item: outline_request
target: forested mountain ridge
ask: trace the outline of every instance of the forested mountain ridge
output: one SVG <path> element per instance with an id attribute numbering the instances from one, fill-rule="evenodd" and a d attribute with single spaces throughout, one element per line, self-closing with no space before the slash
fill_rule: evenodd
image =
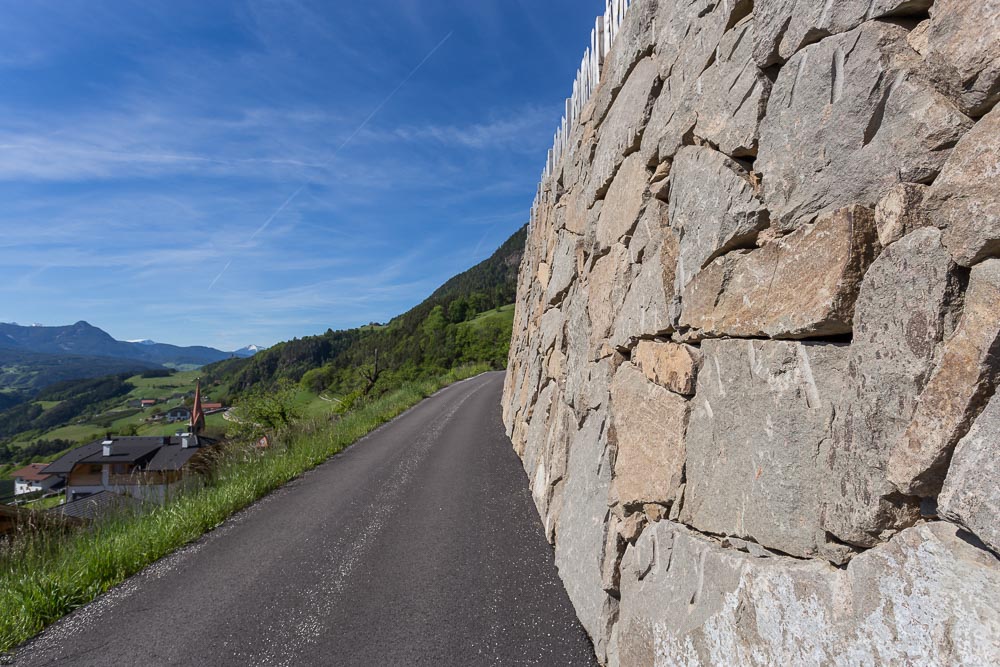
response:
<path id="1" fill-rule="evenodd" d="M 449 280 L 420 304 L 386 324 L 339 331 L 328 330 L 325 334 L 298 339 L 277 345 L 247 360 L 227 360 L 205 368 L 206 376 L 225 377 L 236 392 L 261 384 L 267 385 L 282 380 L 301 382 L 312 391 L 351 392 L 365 381 L 357 372 L 359 368 L 374 366 L 377 353 L 382 382 L 386 384 L 433 374 L 465 362 L 487 362 L 498 368 L 504 367 L 509 347 L 512 310 L 503 308 L 515 300 L 518 270 L 524 250 L 526 231 L 525 226 L 511 237 L 488 259 Z"/>
<path id="2" fill-rule="evenodd" d="M 60 382 L 72 380 L 99 377 L 126 372 L 130 374 L 145 370 L 162 368 L 159 364 L 135 359 L 126 359 L 102 356 L 91 356 L 76 354 L 58 354 L 40 353 L 13 347 L 0 346 L 0 390 L 8 390 L 32 394 L 43 387 Z M 1 410 L 5 401 L 0 401 Z"/>
<path id="3" fill-rule="evenodd" d="M 143 342 L 129 342 L 117 340 L 103 330 L 84 321 L 66 326 L 23 326 L 11 323 L 0 323 L 0 348 L 40 354 L 71 355 L 135 360 L 158 365 L 203 365 L 225 359 L 235 354 L 203 346 L 183 347 L 149 341 Z"/>

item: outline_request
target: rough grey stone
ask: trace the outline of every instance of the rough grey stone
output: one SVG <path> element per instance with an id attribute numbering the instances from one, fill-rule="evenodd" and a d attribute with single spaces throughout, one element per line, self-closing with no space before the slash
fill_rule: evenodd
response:
<path id="1" fill-rule="evenodd" d="M 1000 259 L 991 259 L 973 267 L 959 325 L 954 334 L 944 342 L 940 359 L 920 397 L 919 403 L 905 432 L 893 447 L 889 462 L 889 478 L 903 493 L 928 497 L 937 495 L 945 476 L 950 456 L 958 442 L 966 433 L 1000 382 Z"/>
<path id="2" fill-rule="evenodd" d="M 774 224 L 784 232 L 812 219 L 821 211 L 854 203 L 873 207 L 892 186 L 899 182 L 925 182 L 938 174 L 954 144 L 973 124 L 924 79 L 920 57 L 906 44 L 906 29 L 889 23 L 869 22 L 851 32 L 831 37 L 800 51 L 781 70 L 768 103 L 767 121 L 762 125 L 759 157 L 754 167 L 763 174 L 764 198 Z"/>
<path id="3" fill-rule="evenodd" d="M 1000 610 L 994 602 L 1000 592 L 1000 571 L 993 556 L 966 543 L 944 522 L 908 530 L 893 541 L 856 557 L 845 571 L 814 561 L 806 562 L 783 558 L 759 558 L 717 545 L 674 524 L 663 522 L 648 527 L 634 547 L 628 547 L 622 563 L 620 619 L 615 629 L 619 665 L 819 665 L 992 664 L 1000 660 Z"/>
<path id="4" fill-rule="evenodd" d="M 962 439 L 957 447 L 941 494 L 938 499 L 938 510 L 942 516 L 961 525 L 971 531 L 996 553 L 1000 555 L 1000 393 L 993 397 L 968 434 Z"/>
<path id="5" fill-rule="evenodd" d="M 916 500 L 903 496 L 886 480 L 889 452 L 908 424 L 934 365 L 937 348 L 946 334 L 960 287 L 955 267 L 941 241 L 940 231 L 924 227 L 887 248 L 866 274 L 856 306 L 855 327 L 848 372 L 849 385 L 837 414 L 832 444 L 824 454 L 829 471 L 824 477 L 826 502 L 823 527 L 844 542 L 869 547 L 920 518 Z"/>
<path id="6" fill-rule="evenodd" d="M 555 394 L 550 411 L 549 428 L 541 455 L 537 460 L 534 475 L 529 481 L 535 503 L 546 529 L 546 535 L 551 541 L 561 505 L 555 498 L 561 494 L 566 473 L 569 443 L 576 431 L 575 424 L 575 416 L 571 408 L 564 403 L 560 394 Z"/>
<path id="7" fill-rule="evenodd" d="M 931 223 L 945 230 L 944 242 L 960 265 L 969 266 L 989 256 L 1000 255 L 1000 187 L 996 184 L 1000 174 L 1000 109 L 996 109 L 979 121 L 973 129 L 959 142 L 938 178 L 929 191 L 926 206 L 926 213 Z"/>
<path id="8" fill-rule="evenodd" d="M 981 275 L 1000 252 L 996 178 L 1000 116 L 988 111 L 995 88 L 996 1 L 937 0 L 929 20 L 916 24 L 930 0 L 633 0 L 592 102 L 583 111 L 563 162 L 544 182 L 521 273 L 503 412 L 565 582 L 600 660 L 612 664 L 994 664 L 1000 662 L 996 598 L 1000 562 L 954 521 L 996 548 L 995 417 L 981 410 L 995 390 L 993 336 L 1000 290 L 984 290 Z M 686 426 L 666 422 L 697 388 L 686 409 L 700 410 Z M 711 353 L 693 382 L 697 343 Z M 773 62 L 789 58 L 782 68 L 760 69 L 759 54 Z M 954 442 L 959 442 L 941 496 L 937 497 Z M 795 339 L 837 337 L 805 344 Z M 672 443 L 668 456 L 655 445 Z"/>
<path id="9" fill-rule="evenodd" d="M 637 154 L 633 154 L 625 160 L 613 180 L 605 198 L 598 221 L 596 231 L 597 250 L 603 251 L 629 234 L 635 228 L 648 195 L 647 187 L 650 175 L 642 158 Z"/>
<path id="10" fill-rule="evenodd" d="M 607 254 L 596 260 L 588 276 L 588 287 L 589 315 L 592 326 L 591 333 L 591 350 L 597 350 L 610 335 L 619 310 L 627 295 L 634 271 L 627 248 L 620 243 L 615 243 Z"/>
<path id="11" fill-rule="evenodd" d="M 634 67 L 600 129 L 599 138 L 590 172 L 590 178 L 596 197 L 606 192 L 611 180 L 627 156 L 638 151 L 641 144 L 641 139 L 652 110 L 653 102 L 658 94 L 661 82 L 658 70 L 652 58 L 645 58 Z"/>
<path id="12" fill-rule="evenodd" d="M 697 123 L 696 101 L 693 93 L 701 76 L 711 64 L 726 29 L 739 21 L 750 11 L 752 3 L 742 0 L 722 3 L 711 0 L 661 0 L 655 20 L 655 59 L 664 81 L 660 94 L 655 103 L 641 147 L 641 153 L 649 160 L 659 162 L 673 156 Z"/>
<path id="13" fill-rule="evenodd" d="M 532 407 L 528 419 L 528 426 L 525 434 L 524 449 L 521 455 L 522 463 L 530 480 L 534 476 L 537 464 L 543 461 L 544 452 L 550 427 L 550 416 L 557 393 L 556 383 L 549 382 L 539 393 L 537 402 Z"/>
<path id="14" fill-rule="evenodd" d="M 709 147 L 683 147 L 676 155 L 671 172 L 669 221 L 679 240 L 679 252 L 676 279 L 679 293 L 695 275 L 714 258 L 736 248 L 754 246 L 758 233 L 768 225 L 768 215 L 746 170 L 734 160 Z"/>
<path id="15" fill-rule="evenodd" d="M 549 269 L 549 277 L 545 294 L 547 303 L 551 305 L 561 302 L 569 288 L 577 277 L 577 261 L 576 256 L 580 242 L 579 237 L 569 232 L 563 232 L 559 235 L 552 263 Z"/>
<path id="16" fill-rule="evenodd" d="M 564 503 L 556 529 L 555 559 L 570 598 L 585 629 L 599 647 L 607 640 L 608 628 L 602 624 L 603 611 L 608 599 L 603 587 L 602 559 L 605 543 L 605 523 L 608 518 L 607 495 L 611 480 L 611 467 L 607 455 L 602 418 L 595 416 L 588 419 L 574 438 L 570 447 L 567 474 L 564 494 L 570 501 Z"/>
<path id="17" fill-rule="evenodd" d="M 977 117 L 989 111 L 1000 99 L 1000 1 L 996 0 L 936 0 L 930 11 L 931 18 L 920 25 L 911 35 L 910 44 L 925 57 L 933 72 L 936 83 L 956 100 L 964 113 Z"/>
<path id="18" fill-rule="evenodd" d="M 667 205 L 658 200 L 649 200 L 628 248 L 633 270 L 624 303 L 618 304 L 609 344 L 620 349 L 630 348 L 641 338 L 671 333 L 673 329 L 670 304 L 674 296 L 674 269 L 676 265 L 677 249 L 676 236 L 667 223 Z"/>
<path id="19" fill-rule="evenodd" d="M 849 351 L 848 346 L 771 341 L 727 341 L 706 341 L 701 348 L 704 358 L 688 430 L 685 498 L 680 521 L 708 533 L 752 539 L 764 546 L 800 557 L 818 556 L 826 541 L 821 526 L 821 497 L 815 492 L 821 485 L 824 472 L 816 456 L 829 436 L 836 404 L 845 389 L 845 373 Z"/>
<path id="20" fill-rule="evenodd" d="M 759 65 L 763 67 L 786 61 L 802 48 L 828 36 L 849 31 L 867 20 L 893 15 L 897 16 L 919 13 L 931 6 L 933 0 L 755 0 L 755 15 L 760 27 L 754 46 L 754 55 Z"/>
<path id="21" fill-rule="evenodd" d="M 752 60 L 755 25 L 754 20 L 748 17 L 722 37 L 716 52 L 716 60 L 698 79 L 692 93 L 691 105 L 697 118 L 695 135 L 711 143 L 728 156 L 754 156 L 757 152 L 760 123 L 764 116 L 772 85 L 771 81 Z"/>
<path id="22" fill-rule="evenodd" d="M 556 308 L 551 308 L 544 313 L 537 334 L 540 340 L 539 351 L 542 357 L 555 348 L 561 337 L 563 328 L 565 323 L 565 318 L 560 310 Z"/>
<path id="23" fill-rule="evenodd" d="M 635 65 L 652 53 L 655 39 L 654 22 L 659 6 L 660 0 L 642 0 L 633 4 L 619 29 L 619 38 L 614 41 L 602 70 L 601 85 L 595 93 L 592 103 L 594 120 L 601 125 L 612 105 L 617 99 L 627 79 Z"/>

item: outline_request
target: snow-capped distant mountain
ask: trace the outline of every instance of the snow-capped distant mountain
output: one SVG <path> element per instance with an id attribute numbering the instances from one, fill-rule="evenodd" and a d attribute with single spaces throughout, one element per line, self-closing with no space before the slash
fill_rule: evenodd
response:
<path id="1" fill-rule="evenodd" d="M 20 350 L 44 354 L 108 357 L 143 361 L 158 365 L 202 366 L 229 358 L 233 354 L 208 347 L 181 347 L 157 343 L 150 340 L 135 342 L 117 341 L 104 331 L 82 321 L 70 326 L 54 327 L 25 327 L 0 323 L 0 346 L 6 348 L 15 347 Z"/>
<path id="2" fill-rule="evenodd" d="M 249 345 L 245 347 L 235 351 L 233 353 L 235 356 L 245 358 L 251 357 L 267 348 L 261 346 L 253 345 Z"/>
<path id="3" fill-rule="evenodd" d="M 136 344 L 144 345 L 148 346 L 157 345 L 157 342 L 152 340 L 146 339 L 141 340 L 129 340 L 125 342 Z"/>

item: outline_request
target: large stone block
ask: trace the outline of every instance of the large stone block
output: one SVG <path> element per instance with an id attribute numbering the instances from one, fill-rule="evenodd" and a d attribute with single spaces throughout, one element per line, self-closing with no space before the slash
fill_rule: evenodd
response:
<path id="1" fill-rule="evenodd" d="M 889 479 L 905 494 L 936 497 L 946 474 L 948 462 L 956 444 L 967 432 L 1000 381 L 1000 259 L 991 259 L 973 267 L 960 323 L 953 335 L 945 342 L 940 359 L 923 392 L 910 424 L 893 449 L 889 463 Z"/>
<path id="2" fill-rule="evenodd" d="M 556 384 L 549 381 L 539 392 L 537 402 L 531 407 L 527 417 L 527 427 L 524 440 L 524 449 L 520 454 L 524 468 L 529 480 L 533 479 L 539 462 L 543 462 L 547 440 L 547 435 L 550 429 L 550 419 L 555 402 L 558 397 L 558 392 Z"/>
<path id="3" fill-rule="evenodd" d="M 610 108 L 619 95 L 635 65 L 652 53 L 655 39 L 655 18 L 659 9 L 660 0 L 643 0 L 633 4 L 627 13 L 605 62 L 601 75 L 601 84 L 595 92 L 592 102 L 594 120 L 598 125 L 602 124 Z"/>
<path id="4" fill-rule="evenodd" d="M 961 283 L 937 229 L 924 227 L 889 246 L 867 272 L 857 301 L 854 333 L 848 372 L 849 384 L 837 416 L 832 443 L 823 453 L 829 471 L 824 477 L 824 527 L 842 541 L 868 548 L 920 518 L 917 500 L 901 495 L 887 479 L 887 464 L 890 450 L 908 425 L 934 365 L 937 349 L 955 319 L 954 308 L 960 300 Z"/>
<path id="5" fill-rule="evenodd" d="M 938 510 L 942 516 L 961 525 L 971 531 L 996 553 L 1000 555 L 1000 394 L 996 394 L 976 421 L 973 427 L 956 448 L 942 492 L 938 499 Z"/>
<path id="6" fill-rule="evenodd" d="M 625 160 L 615 176 L 604 200 L 596 229 L 596 243 L 599 251 L 605 250 L 631 233 L 637 224 L 648 196 L 648 185 L 650 174 L 640 155 L 634 154 Z"/>
<path id="7" fill-rule="evenodd" d="M 1000 186 L 996 183 L 1000 175 L 1000 109 L 996 109 L 979 121 L 973 129 L 959 142 L 938 178 L 929 191 L 925 207 L 930 222 L 945 230 L 944 242 L 960 265 L 969 266 L 989 256 L 1000 255 Z"/>
<path id="8" fill-rule="evenodd" d="M 763 175 L 764 199 L 774 223 L 784 232 L 812 219 L 822 211 L 855 203 L 874 207 L 888 189 L 899 182 L 927 182 L 938 174 L 952 147 L 973 123 L 927 81 L 921 59 L 906 43 L 907 30 L 897 25 L 871 21 L 850 32 L 822 40 L 796 54 L 780 72 L 769 99 L 767 118 L 761 129 L 759 157 L 754 167 Z"/>
<path id="9" fill-rule="evenodd" d="M 591 189 L 597 196 L 606 192 L 611 180 L 626 157 L 639 150 L 643 133 L 651 114 L 654 101 L 659 92 L 662 81 L 652 58 L 645 58 L 636 65 L 616 99 L 600 129 L 598 142 L 590 171 Z"/>
<path id="10" fill-rule="evenodd" d="M 587 285 L 590 321 L 592 326 L 591 335 L 591 348 L 595 350 L 601 347 L 602 343 L 609 337 L 619 310 L 628 293 L 635 268 L 632 263 L 627 249 L 622 243 L 615 243 L 607 254 L 597 259 L 588 275 Z"/>
<path id="11" fill-rule="evenodd" d="M 547 538 L 552 541 L 562 505 L 561 500 L 567 468 L 569 444 L 576 431 L 576 420 L 572 409 L 563 402 L 561 395 L 557 394 L 553 400 L 549 418 L 549 427 L 542 452 L 536 460 L 534 473 L 529 480 L 533 498 L 546 530 Z"/>
<path id="12" fill-rule="evenodd" d="M 779 558 L 760 558 L 722 547 L 675 524 L 660 522 L 647 528 L 634 546 L 628 547 L 622 562 L 620 619 L 615 629 L 615 653 L 609 657 L 611 665 L 897 665 L 996 664 L 1000 657 L 1000 608 L 994 603 L 1000 593 L 1000 571 L 993 556 L 962 541 L 954 527 L 942 522 L 908 530 L 890 543 L 856 557 L 845 571 L 816 562 Z"/>
<path id="13" fill-rule="evenodd" d="M 695 395 L 697 376 L 702 360 L 701 350 L 692 346 L 663 341 L 644 340 L 639 342 L 633 353 L 632 361 L 649 380 L 675 393 L 686 396 Z"/>
<path id="14" fill-rule="evenodd" d="M 755 26 L 754 18 L 748 17 L 723 36 L 716 52 L 716 59 L 700 77 L 691 93 L 691 105 L 697 118 L 695 134 L 718 148 L 721 152 L 731 156 L 752 156 L 757 154 L 760 122 L 764 117 L 772 85 L 771 81 L 752 60 Z"/>
<path id="15" fill-rule="evenodd" d="M 844 555 L 827 545 L 821 525 L 822 500 L 818 493 L 824 472 L 816 454 L 829 437 L 835 408 L 844 391 L 849 348 L 845 345 L 805 344 L 793 341 L 705 341 L 702 347 L 704 359 L 687 434 L 686 490 L 680 521 L 704 532 L 752 539 L 763 546 L 801 557 L 814 557 L 827 550 L 836 561 Z"/>
<path id="16" fill-rule="evenodd" d="M 616 447 L 612 501 L 625 507 L 634 508 L 650 502 L 670 507 L 677 499 L 683 483 L 685 455 L 684 438 L 689 406 L 688 400 L 650 381 L 633 364 L 624 364 L 618 369 L 611 386 L 610 412 L 612 440 Z"/>
<path id="17" fill-rule="evenodd" d="M 930 18 L 915 29 L 909 40 L 912 46 L 924 56 L 932 70 L 936 83 L 956 100 L 963 112 L 975 117 L 981 116 L 992 108 L 1000 98 L 1000 1 L 996 0 L 936 0 L 930 10 Z"/>
<path id="18" fill-rule="evenodd" d="M 564 493 L 566 500 L 559 515 L 555 533 L 556 540 L 555 560 L 570 599 L 584 628 L 600 651 L 611 629 L 605 623 L 605 608 L 609 600 L 602 586 L 602 557 L 604 552 L 606 523 L 609 517 L 607 498 L 611 480 L 611 466 L 608 456 L 603 417 L 594 415 L 587 419 L 580 431 L 573 438 L 570 446 Z"/>
<path id="19" fill-rule="evenodd" d="M 754 55 L 759 65 L 763 67 L 786 61 L 802 48 L 828 36 L 849 31 L 867 20 L 889 16 L 917 14 L 931 6 L 933 0 L 757 0 L 755 4 L 755 17 L 761 26 L 754 42 Z"/>
<path id="20" fill-rule="evenodd" d="M 649 199 L 628 247 L 630 260 L 634 266 L 625 301 L 618 306 L 613 328 L 609 341 L 610 346 L 623 350 L 634 346 L 640 338 L 672 333 L 674 327 L 671 304 L 674 298 L 674 273 L 677 262 L 677 238 L 668 225 L 668 206 L 657 199 Z"/>
<path id="21" fill-rule="evenodd" d="M 545 300 L 548 305 L 556 304 L 562 301 L 570 287 L 578 277 L 576 256 L 581 243 L 580 237 L 568 232 L 560 232 L 558 238 L 550 266 L 549 265 L 545 291 Z"/>
<path id="22" fill-rule="evenodd" d="M 768 226 L 768 214 L 747 171 L 736 161 L 709 147 L 683 147 L 676 155 L 671 172 L 669 221 L 679 240 L 679 252 L 677 272 L 677 288 L 680 292 L 696 274 L 716 257 L 736 248 L 754 246 L 759 232 Z"/>
<path id="23" fill-rule="evenodd" d="M 878 253 L 877 233 L 872 212 L 859 206 L 824 214 L 816 223 L 807 225 L 752 252 L 730 254 L 717 259 L 693 279 L 683 292 L 680 325 L 699 337 L 762 337 L 797 339 L 850 333 L 858 289 L 865 272 Z"/>
<path id="24" fill-rule="evenodd" d="M 655 103 L 641 147 L 641 154 L 656 163 L 673 156 L 697 123 L 696 98 L 695 93 L 699 79 L 716 57 L 716 51 L 726 31 L 749 13 L 753 3 L 743 0 L 721 3 L 713 0 L 661 0 L 655 20 L 655 59 L 664 82 L 660 94 Z M 731 71 L 728 67 L 725 73 L 712 73 L 721 78 Z"/>

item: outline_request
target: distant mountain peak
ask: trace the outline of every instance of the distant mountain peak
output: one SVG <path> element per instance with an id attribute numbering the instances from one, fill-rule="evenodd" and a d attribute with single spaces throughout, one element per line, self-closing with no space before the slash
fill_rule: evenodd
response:
<path id="1" fill-rule="evenodd" d="M 181 347 L 159 343 L 152 340 L 118 341 L 101 329 L 81 320 L 72 325 L 51 327 L 26 327 L 9 324 L 0 324 L 0 347 L 42 354 L 70 355 L 134 360 L 153 365 L 186 366 L 202 366 L 229 358 L 231 353 L 207 347 Z"/>

